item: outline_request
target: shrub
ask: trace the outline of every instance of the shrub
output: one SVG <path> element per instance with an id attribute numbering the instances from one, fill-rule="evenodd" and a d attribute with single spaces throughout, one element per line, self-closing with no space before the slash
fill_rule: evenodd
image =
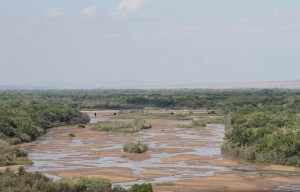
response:
<path id="1" fill-rule="evenodd" d="M 6 191 L 10 192 L 14 191 L 23 192 L 28 192 L 32 191 L 37 192 L 125 192 L 129 191 L 120 187 L 116 187 L 112 190 L 112 185 L 110 181 L 106 179 L 93 177 L 94 178 L 78 177 L 70 177 L 61 179 L 57 181 L 54 181 L 51 179 L 38 172 L 27 172 L 22 166 L 16 173 L 7 168 L 4 172 L 0 172 L 0 191 Z"/>
<path id="2" fill-rule="evenodd" d="M 29 135 L 25 133 L 21 133 L 17 136 L 19 137 L 21 142 L 30 142 L 31 140 L 31 139 Z M 40 131 L 40 129 L 37 130 Z"/>
<path id="3" fill-rule="evenodd" d="M 134 192 L 153 192 L 152 185 L 150 183 L 147 183 L 143 184 L 137 184 L 133 185 L 131 191 Z"/>
<path id="4" fill-rule="evenodd" d="M 20 146 L 10 145 L 8 142 L 1 139 L 0 140 L 0 166 L 17 165 L 24 163 L 22 164 L 30 164 L 33 162 L 27 158 L 27 151 L 19 147 Z"/>
<path id="5" fill-rule="evenodd" d="M 10 144 L 6 141 L 2 139 L 0 139 L 0 154 L 1 152 L 1 151 L 5 149 L 5 148 L 10 146 Z"/>
<path id="6" fill-rule="evenodd" d="M 18 174 L 13 172 L 8 169 L 5 170 L 5 172 L 0 172 L 0 191 L 46 191 L 50 186 L 54 187 L 52 191 L 57 192 L 59 191 L 55 188 L 58 188 L 53 181 L 40 173 L 36 172 L 37 173 L 29 173 L 24 170 L 24 168 L 19 168 Z"/>
<path id="7" fill-rule="evenodd" d="M 147 152 L 149 148 L 147 144 L 143 143 L 142 144 L 139 140 L 139 142 L 128 142 L 123 145 L 123 150 L 124 152 L 135 153 L 142 153 Z"/>
<path id="8" fill-rule="evenodd" d="M 113 188 L 112 192 L 130 192 L 130 190 L 125 189 L 119 186 L 117 186 Z"/>
<path id="9" fill-rule="evenodd" d="M 21 143 L 21 139 L 16 137 L 11 137 L 13 138 L 9 138 L 6 140 L 10 143 L 8 144 L 15 145 Z"/>
<path id="10" fill-rule="evenodd" d="M 85 128 L 85 124 L 78 124 L 78 128 Z"/>
<path id="11" fill-rule="evenodd" d="M 75 137 L 75 134 L 73 133 L 69 133 L 68 136 L 71 137 Z"/>
<path id="12" fill-rule="evenodd" d="M 141 125 L 141 129 L 148 129 L 152 128 L 152 125 L 150 123 L 146 123 L 145 121 L 145 123 Z"/>
<path id="13" fill-rule="evenodd" d="M 77 188 L 84 189 L 84 188 L 91 189 L 95 189 L 98 191 L 111 191 L 111 187 L 112 187 L 111 181 L 108 180 L 103 178 L 95 177 L 88 178 L 86 177 L 66 177 L 68 178 L 63 178 L 59 180 L 59 183 L 62 183 L 67 184 L 72 186 L 76 186 Z"/>
<path id="14" fill-rule="evenodd" d="M 133 123 L 135 125 L 133 126 L 141 130 L 144 129 L 148 129 L 152 128 L 152 125 L 151 124 L 146 122 L 145 120 L 139 119 L 135 119 Z"/>
<path id="15" fill-rule="evenodd" d="M 27 157 L 27 153 L 28 155 L 27 151 L 19 147 L 16 147 L 15 153 L 16 155 L 16 157 Z"/>

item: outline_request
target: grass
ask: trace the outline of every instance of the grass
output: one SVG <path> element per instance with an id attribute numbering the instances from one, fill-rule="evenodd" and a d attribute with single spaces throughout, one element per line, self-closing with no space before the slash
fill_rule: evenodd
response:
<path id="1" fill-rule="evenodd" d="M 176 185 L 176 184 L 169 182 L 163 182 L 161 183 L 156 183 L 156 186 L 172 186 Z"/>
<path id="2" fill-rule="evenodd" d="M 124 152 L 135 153 L 143 153 L 148 151 L 149 147 L 147 144 L 140 142 L 128 142 L 123 145 L 123 150 Z"/>
<path id="3" fill-rule="evenodd" d="M 183 124 L 178 125 L 179 127 L 184 128 L 189 128 L 204 127 L 208 124 L 215 124 L 224 123 L 224 119 L 222 117 L 218 116 L 213 116 L 215 117 L 200 117 L 200 119 L 194 120 L 190 124 L 186 125 L 181 125 Z"/>
<path id="4" fill-rule="evenodd" d="M 33 161 L 30 159 L 26 157 L 16 157 L 12 159 L 14 160 L 7 165 L 29 165 L 33 164 Z"/>
<path id="5" fill-rule="evenodd" d="M 140 130 L 136 128 L 131 124 L 133 123 L 125 122 L 114 122 L 107 121 L 103 122 L 99 122 L 93 125 L 91 129 L 91 130 L 101 132 L 136 132 Z"/>
<path id="6" fill-rule="evenodd" d="M 171 111 L 168 113 L 158 113 L 142 111 L 138 111 L 131 113 L 132 112 L 128 112 L 124 111 L 126 112 L 122 112 L 117 115 L 112 117 L 112 118 L 129 119 L 162 119 L 179 120 L 192 120 L 192 117 L 190 117 L 190 114 L 176 114 L 172 115 L 171 112 Z"/>
<path id="7" fill-rule="evenodd" d="M 91 130 L 95 131 L 104 132 L 137 132 L 143 129 L 148 129 L 152 127 L 150 123 L 149 123 L 144 120 L 138 119 L 133 120 L 135 121 L 129 122 L 111 121 L 107 121 L 95 123 L 92 127 Z"/>
<path id="8" fill-rule="evenodd" d="M 8 155 L 10 154 L 6 154 L 4 155 L 0 155 L 0 167 L 7 166 L 16 165 L 20 165 L 33 164 L 32 160 L 28 159 L 30 158 L 24 157 L 15 157 Z"/>

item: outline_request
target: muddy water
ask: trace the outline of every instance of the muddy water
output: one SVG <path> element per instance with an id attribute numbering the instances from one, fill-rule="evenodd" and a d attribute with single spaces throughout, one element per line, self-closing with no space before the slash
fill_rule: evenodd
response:
<path id="1" fill-rule="evenodd" d="M 132 134 L 118 133 L 103 133 L 90 131 L 88 127 L 83 129 L 68 127 L 53 128 L 45 135 L 36 141 L 25 146 L 30 151 L 29 156 L 35 164 L 28 168 L 31 171 L 40 171 L 55 179 L 66 176 L 72 176 L 76 175 L 87 176 L 100 176 L 108 178 L 116 185 L 127 187 L 137 183 L 151 182 L 154 183 L 171 182 L 177 185 L 167 187 L 155 186 L 154 189 L 158 191 L 168 191 L 227 190 L 231 191 L 240 190 L 255 190 L 268 191 L 272 189 L 280 191 L 292 191 L 299 190 L 300 178 L 300 170 L 296 168 L 277 166 L 269 166 L 257 165 L 237 160 L 231 159 L 221 154 L 220 148 L 222 144 L 224 135 L 224 125 L 220 124 L 211 124 L 203 128 L 188 129 L 184 128 L 178 128 L 178 124 L 187 124 L 188 121 L 154 120 L 150 120 L 153 128 Z M 128 154 L 122 152 L 122 144 L 128 141 L 141 141 L 149 144 L 150 150 L 144 154 Z M 91 114 L 92 122 L 105 120 L 109 120 L 108 112 L 101 112 L 94 118 Z M 77 136 L 74 138 L 68 138 L 68 132 L 72 132 Z"/>

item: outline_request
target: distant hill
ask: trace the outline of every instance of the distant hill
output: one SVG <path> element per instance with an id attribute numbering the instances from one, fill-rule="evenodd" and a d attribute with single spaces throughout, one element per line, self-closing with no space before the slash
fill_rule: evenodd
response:
<path id="1" fill-rule="evenodd" d="M 49 89 L 53 89 L 53 87 L 49 87 L 37 86 L 24 86 L 12 85 L 8 86 L 4 85 L 0 85 L 0 90 L 38 90 Z"/>
<path id="2" fill-rule="evenodd" d="M 72 86 L 68 84 L 63 84 L 59 86 L 50 85 L 50 86 L 44 85 L 46 86 L 38 85 L 40 86 L 28 85 L 11 85 L 13 86 L 0 85 L 0 90 L 34 90 L 57 89 L 277 89 L 275 88 L 282 89 L 300 89 L 300 81 L 271 81 L 269 82 L 260 82 L 238 83 L 210 83 L 188 84 L 178 84 L 162 85 L 140 86 L 108 86 L 96 87 L 89 85 L 86 87 L 83 85 Z"/>
<path id="3" fill-rule="evenodd" d="M 300 81 L 280 81 L 274 82 L 276 81 L 272 82 L 259 82 L 239 83 L 211 83 L 191 84 L 174 85 L 160 86 L 151 86 L 141 87 L 139 88 L 148 89 L 252 89 L 250 88 L 257 89 L 276 89 L 274 88 L 283 89 L 300 89 Z"/>

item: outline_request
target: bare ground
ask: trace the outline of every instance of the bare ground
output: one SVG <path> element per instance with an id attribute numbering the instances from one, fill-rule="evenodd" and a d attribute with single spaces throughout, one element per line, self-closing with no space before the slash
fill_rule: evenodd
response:
<path id="1" fill-rule="evenodd" d="M 60 127 L 49 130 L 47 134 L 41 137 L 36 142 L 21 145 L 30 151 L 29 156 L 35 163 L 27 169 L 31 171 L 40 171 L 58 177 L 62 177 L 78 175 L 85 176 L 101 176 L 110 180 L 115 184 L 119 184 L 125 186 L 129 186 L 135 183 L 150 182 L 154 183 L 169 182 L 176 184 L 171 186 L 159 186 L 153 185 L 155 191 L 269 191 L 283 185 L 292 185 L 300 183 L 300 169 L 293 167 L 273 165 L 259 165 L 253 164 L 240 160 L 232 159 L 221 154 L 220 148 L 223 140 L 224 132 L 224 126 L 218 125 L 211 125 L 205 128 L 180 128 L 170 120 L 158 119 L 160 120 L 149 120 L 152 125 L 152 129 L 146 130 L 131 134 L 123 133 L 111 133 L 95 132 L 90 130 L 90 125 L 82 129 L 75 127 Z M 150 144 L 150 151 L 143 154 L 130 154 L 122 152 L 122 144 L 128 141 L 142 141 Z M 97 111 L 97 116 L 98 120 L 107 120 L 114 111 Z M 69 132 L 75 133 L 76 137 L 72 138 L 68 137 Z M 94 112 L 85 112 L 94 118 Z"/>

